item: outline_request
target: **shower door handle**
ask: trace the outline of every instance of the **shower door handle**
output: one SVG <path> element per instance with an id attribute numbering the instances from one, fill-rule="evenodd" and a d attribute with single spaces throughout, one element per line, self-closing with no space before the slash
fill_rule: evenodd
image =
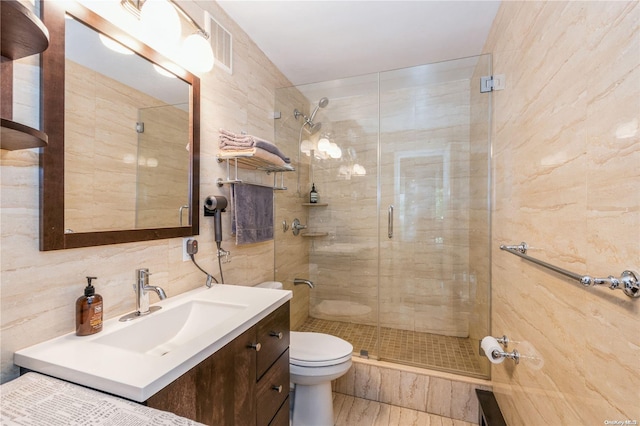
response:
<path id="1" fill-rule="evenodd" d="M 389 205 L 388 210 L 388 237 L 389 239 L 393 238 L 393 217 L 394 207 L 393 205 Z"/>

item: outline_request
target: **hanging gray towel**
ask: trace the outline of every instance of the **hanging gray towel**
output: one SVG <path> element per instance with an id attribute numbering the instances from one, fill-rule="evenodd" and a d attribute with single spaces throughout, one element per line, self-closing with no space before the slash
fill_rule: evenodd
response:
<path id="1" fill-rule="evenodd" d="M 232 184 L 231 193 L 233 200 L 232 231 L 236 236 L 236 244 L 249 244 L 272 240 L 274 235 L 273 198 L 273 189 L 269 187 L 247 184 Z"/>

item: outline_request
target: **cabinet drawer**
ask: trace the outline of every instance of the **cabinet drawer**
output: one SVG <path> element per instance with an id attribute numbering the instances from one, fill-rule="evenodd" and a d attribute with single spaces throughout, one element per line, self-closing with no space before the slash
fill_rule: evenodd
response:
<path id="1" fill-rule="evenodd" d="M 289 353 L 287 349 L 280 357 L 272 367 L 267 372 L 257 384 L 257 426 L 265 426 L 269 424 L 278 410 L 289 395 Z"/>
<path id="2" fill-rule="evenodd" d="M 259 323 L 257 333 L 257 342 L 261 343 L 261 348 L 257 355 L 257 362 L 256 379 L 260 379 L 262 376 L 289 346 L 290 303 L 287 302 Z"/>
<path id="3" fill-rule="evenodd" d="M 290 416 L 290 400 L 291 399 L 287 398 L 269 424 L 269 426 L 289 426 L 290 424 L 289 420 Z"/>

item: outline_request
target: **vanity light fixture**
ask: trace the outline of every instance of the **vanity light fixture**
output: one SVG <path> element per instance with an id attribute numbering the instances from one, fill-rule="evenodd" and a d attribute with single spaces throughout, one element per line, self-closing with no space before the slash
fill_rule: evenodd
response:
<path id="1" fill-rule="evenodd" d="M 209 34 L 196 22 L 174 0 L 121 0 L 121 5 L 140 20 L 145 30 L 155 40 L 159 40 L 166 45 L 176 45 L 182 32 L 180 21 L 180 15 L 196 30 L 183 40 L 179 48 L 181 61 L 185 67 L 197 72 L 208 72 L 213 68 L 214 62 L 213 50 L 209 42 Z"/>

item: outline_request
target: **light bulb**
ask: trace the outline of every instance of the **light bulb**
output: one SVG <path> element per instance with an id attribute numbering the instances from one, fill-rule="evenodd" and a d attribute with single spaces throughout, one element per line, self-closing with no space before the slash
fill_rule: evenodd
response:
<path id="1" fill-rule="evenodd" d="M 183 43 L 181 51 L 183 61 L 187 68 L 197 72 L 208 72 L 214 67 L 214 57 L 211 45 L 201 32 L 196 32 L 187 37 Z"/>
<path id="2" fill-rule="evenodd" d="M 166 48 L 176 45 L 181 35 L 181 27 L 179 15 L 174 7 L 166 0 L 146 0 L 143 5 L 140 14 L 140 20 L 149 41 L 154 45 Z"/>
<path id="3" fill-rule="evenodd" d="M 130 49 L 110 38 L 102 34 L 99 34 L 99 38 L 103 45 L 111 50 L 121 54 L 130 55 L 135 54 Z"/>
<path id="4" fill-rule="evenodd" d="M 330 142 L 330 148 L 328 152 L 331 158 L 336 159 L 337 159 L 341 158 L 342 154 L 342 152 L 338 145 L 332 142 L 331 144 Z"/>
<path id="5" fill-rule="evenodd" d="M 327 138 L 323 137 L 318 142 L 318 150 L 324 152 L 328 152 L 330 149 L 330 142 Z"/>
<path id="6" fill-rule="evenodd" d="M 176 76 L 170 72 L 161 67 L 156 64 L 152 64 L 156 72 L 161 75 L 170 78 L 176 78 Z"/>
<path id="7" fill-rule="evenodd" d="M 362 176 L 366 175 L 366 171 L 364 167 L 356 163 L 356 164 L 353 165 L 353 174 L 357 176 Z"/>
<path id="8" fill-rule="evenodd" d="M 306 154 L 308 156 L 310 155 L 311 151 L 313 148 L 313 143 L 308 140 L 303 140 L 300 147 L 302 153 Z"/>

